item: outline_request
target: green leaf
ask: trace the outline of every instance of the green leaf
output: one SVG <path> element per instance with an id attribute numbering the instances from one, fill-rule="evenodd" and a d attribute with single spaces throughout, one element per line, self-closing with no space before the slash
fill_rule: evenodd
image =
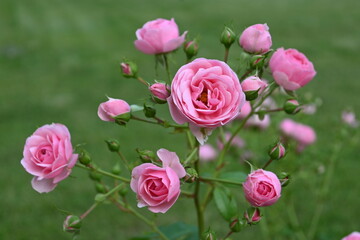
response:
<path id="1" fill-rule="evenodd" d="M 215 203 L 220 213 L 223 217 L 225 220 L 230 221 L 233 217 L 237 215 L 238 211 L 237 204 L 235 199 L 233 195 L 229 189 L 224 187 L 216 187 L 214 191 L 214 197 Z"/>

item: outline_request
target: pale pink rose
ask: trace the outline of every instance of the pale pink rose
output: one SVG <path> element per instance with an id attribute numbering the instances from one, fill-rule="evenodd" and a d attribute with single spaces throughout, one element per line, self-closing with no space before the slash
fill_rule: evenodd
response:
<path id="1" fill-rule="evenodd" d="M 245 102 L 240 111 L 240 113 L 237 118 L 239 119 L 243 119 L 247 117 L 251 112 L 251 105 L 249 101 L 245 101 Z"/>
<path id="2" fill-rule="evenodd" d="M 46 193 L 52 191 L 57 185 L 61 181 L 68 177 L 78 158 L 78 154 L 73 154 L 73 150 L 71 142 L 71 136 L 66 126 L 56 123 L 45 125 L 37 129 L 31 136 L 27 138 L 24 148 L 23 155 L 21 162 L 26 171 L 34 176 L 31 183 L 34 190 L 40 193 Z"/>
<path id="3" fill-rule="evenodd" d="M 215 160 L 218 154 L 214 147 L 213 147 L 209 144 L 203 144 L 205 145 L 201 145 L 199 149 L 199 157 L 201 161 L 205 162 Z"/>
<path id="4" fill-rule="evenodd" d="M 354 232 L 349 235 L 341 239 L 344 240 L 360 240 L 360 232 Z"/>
<path id="5" fill-rule="evenodd" d="M 244 92 L 253 91 L 258 91 L 258 94 L 260 94 L 264 91 L 267 86 L 267 83 L 263 81 L 259 78 L 255 76 L 251 76 L 242 81 L 241 86 Z"/>
<path id="6" fill-rule="evenodd" d="M 100 104 L 98 108 L 98 115 L 101 120 L 106 121 L 110 121 L 114 122 L 115 121 L 114 117 L 115 117 L 122 114 L 130 112 L 130 107 L 128 103 L 123 100 L 119 99 L 117 99 L 109 98 L 109 100 Z"/>
<path id="7" fill-rule="evenodd" d="M 274 173 L 260 169 L 259 169 L 249 174 L 246 180 L 243 184 L 243 188 L 246 200 L 253 206 L 258 207 L 269 206 L 273 204 L 280 198 L 281 194 L 281 184 L 278 178 Z"/>
<path id="8" fill-rule="evenodd" d="M 264 130 L 268 128 L 271 122 L 270 117 L 267 113 L 261 121 L 259 117 L 256 113 L 255 115 L 251 116 L 248 120 L 245 125 L 245 127 L 250 127 L 259 128 L 260 130 Z"/>
<path id="9" fill-rule="evenodd" d="M 342 114 L 342 118 L 343 122 L 352 127 L 355 128 L 359 126 L 359 122 L 356 118 L 355 113 L 350 111 L 343 111 Z"/>
<path id="10" fill-rule="evenodd" d="M 232 141 L 230 145 L 236 148 L 244 148 L 245 146 L 245 141 L 241 138 L 239 136 L 235 136 Z M 225 134 L 225 142 L 228 142 L 230 139 L 233 133 L 227 132 Z M 218 147 L 221 151 L 223 148 L 223 144 L 221 140 L 222 139 L 218 139 L 217 144 Z"/>
<path id="11" fill-rule="evenodd" d="M 161 83 L 154 83 L 156 84 L 152 84 L 149 89 L 153 95 L 155 97 L 159 99 L 159 100 L 166 101 L 166 100 L 170 95 L 170 90 L 168 86 L 165 85 L 167 84 Z"/>
<path id="12" fill-rule="evenodd" d="M 199 58 L 181 67 L 176 74 L 172 82 L 171 89 L 171 95 L 168 99 L 169 106 L 172 117 L 177 124 L 190 123 L 190 128 L 193 133 L 201 144 L 205 143 L 207 137 L 214 128 L 227 124 L 238 115 L 242 106 L 245 102 L 245 95 L 243 92 L 237 76 L 227 64 L 218 60 L 211 60 L 203 58 Z"/>
<path id="13" fill-rule="evenodd" d="M 305 85 L 313 79 L 316 74 L 313 64 L 308 60 L 304 54 L 300 52 L 295 49 L 290 49 L 279 48 L 272 56 L 269 62 L 269 66 L 272 72 L 273 77 L 277 84 L 278 84 L 287 90 L 295 90 Z"/>
<path id="14" fill-rule="evenodd" d="M 269 27 L 265 24 L 255 24 L 245 29 L 241 35 L 239 39 L 239 43 L 242 48 L 247 52 L 252 53 L 256 53 L 261 54 L 269 51 L 272 45 L 272 41 L 271 36 L 269 32 Z"/>
<path id="15" fill-rule="evenodd" d="M 134 43 L 136 48 L 142 52 L 146 54 L 157 54 L 170 52 L 178 48 L 182 45 L 185 40 L 186 32 L 179 36 L 179 31 L 178 27 L 173 18 L 170 20 L 160 18 L 155 20 L 145 23 L 142 28 L 138 29 L 136 32 L 137 39 Z"/>
<path id="16" fill-rule="evenodd" d="M 159 212 L 164 213 L 176 202 L 180 194 L 180 182 L 179 178 L 183 178 L 186 174 L 184 167 L 180 163 L 179 159 L 175 152 L 171 152 L 165 149 L 159 149 L 157 154 L 163 165 L 159 167 L 151 163 L 145 163 L 135 167 L 132 171 L 131 184 L 130 182 L 131 189 L 137 194 L 138 204 L 139 208 L 147 206 L 149 210 L 155 213 Z"/>
<path id="17" fill-rule="evenodd" d="M 303 151 L 306 146 L 313 144 L 316 140 L 316 134 L 314 130 L 309 126 L 302 124 L 296 122 L 290 119 L 285 119 L 281 122 L 280 127 L 281 132 L 285 135 L 285 136 L 295 140 L 298 143 L 297 150 L 299 152 Z"/>

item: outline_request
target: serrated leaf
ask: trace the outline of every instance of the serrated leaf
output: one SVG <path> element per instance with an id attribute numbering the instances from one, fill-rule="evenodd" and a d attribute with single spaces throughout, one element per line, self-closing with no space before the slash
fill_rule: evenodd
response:
<path id="1" fill-rule="evenodd" d="M 214 191 L 214 197 L 215 203 L 220 213 L 225 220 L 230 221 L 233 217 L 237 215 L 238 211 L 236 200 L 230 190 L 224 187 L 216 187 Z"/>

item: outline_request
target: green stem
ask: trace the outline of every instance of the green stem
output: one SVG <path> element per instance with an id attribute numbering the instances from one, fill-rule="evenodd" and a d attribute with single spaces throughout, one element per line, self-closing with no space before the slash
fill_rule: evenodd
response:
<path id="1" fill-rule="evenodd" d="M 127 168 L 130 173 L 131 171 L 130 167 L 126 158 L 122 153 L 123 152 L 119 151 L 117 153 L 123 162 L 124 164 Z"/>
<path id="2" fill-rule="evenodd" d="M 186 133 L 189 146 L 190 146 L 190 149 L 193 149 L 195 147 L 195 143 L 196 143 L 192 134 L 190 130 L 188 128 L 186 132 Z"/>
<path id="3" fill-rule="evenodd" d="M 82 165 L 78 163 L 76 163 L 76 166 L 81 168 L 84 169 L 88 170 L 95 171 L 103 175 L 116 179 L 126 183 L 130 183 L 130 180 L 126 178 L 112 174 L 113 173 L 110 173 L 98 168 L 96 168 L 90 165 L 86 166 Z"/>
<path id="4" fill-rule="evenodd" d="M 157 120 L 156 122 L 134 116 L 131 116 L 131 119 L 144 122 L 152 124 L 159 125 L 165 127 L 183 128 L 188 128 L 187 126 L 174 124 L 165 123 L 162 119 L 161 122 Z"/>
<path id="5" fill-rule="evenodd" d="M 136 78 L 139 82 L 143 84 L 147 87 L 151 86 L 150 85 L 150 84 L 146 82 L 143 78 L 140 77 L 136 77 Z"/>
<path id="6" fill-rule="evenodd" d="M 202 234 L 204 231 L 204 210 L 200 203 L 200 179 L 197 179 L 196 184 L 195 182 L 194 201 L 195 205 L 197 214 L 198 225 L 199 239 L 201 239 Z M 195 169 L 199 174 L 199 156 L 195 163 Z M 197 146 L 197 150 L 199 147 L 200 146 Z"/>
<path id="7" fill-rule="evenodd" d="M 229 47 L 225 47 L 225 53 L 224 58 L 224 62 L 227 63 L 229 54 Z"/>
<path id="8" fill-rule="evenodd" d="M 194 158 L 195 155 L 196 157 L 198 150 L 198 148 L 194 148 L 190 154 L 183 163 L 184 166 L 188 165 L 190 161 Z"/>
<path id="9" fill-rule="evenodd" d="M 87 211 L 83 213 L 80 217 L 82 219 L 86 218 L 88 214 L 92 211 L 97 207 L 99 203 L 97 202 L 95 202 Z"/>
<path id="10" fill-rule="evenodd" d="M 265 164 L 262 168 L 263 169 L 267 169 L 265 168 L 273 162 L 273 161 L 274 160 L 270 158 Z"/>
<path id="11" fill-rule="evenodd" d="M 242 186 L 242 183 L 241 182 L 237 182 L 229 180 L 216 178 L 206 177 L 199 177 L 199 180 L 205 182 L 217 182 L 231 184 L 238 185 Z"/>
<path id="12" fill-rule="evenodd" d="M 167 74 L 168 80 L 167 82 L 170 86 L 171 84 L 171 77 L 168 61 L 167 54 L 163 54 L 164 61 Z"/>

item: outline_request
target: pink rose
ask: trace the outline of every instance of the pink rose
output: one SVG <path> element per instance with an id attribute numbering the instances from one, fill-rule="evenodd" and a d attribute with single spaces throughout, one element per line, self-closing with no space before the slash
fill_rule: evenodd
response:
<path id="1" fill-rule="evenodd" d="M 300 152 L 307 146 L 313 144 L 316 140 L 316 134 L 314 130 L 309 126 L 302 124 L 296 122 L 290 119 L 284 119 L 281 123 L 280 125 L 280 129 L 285 136 L 290 138 L 293 139 L 298 142 L 298 152 Z"/>
<path id="2" fill-rule="evenodd" d="M 269 32 L 269 27 L 265 24 L 255 24 L 245 29 L 241 35 L 239 39 L 239 43 L 242 48 L 247 52 L 252 53 L 257 53 L 261 54 L 269 51 L 272 45 L 272 41 L 271 36 Z"/>
<path id="3" fill-rule="evenodd" d="M 316 74 L 313 64 L 307 59 L 305 55 L 295 49 L 290 49 L 284 50 L 284 48 L 278 48 L 272 56 L 269 62 L 269 66 L 272 72 L 273 77 L 277 84 L 278 84 L 287 90 L 295 90 L 305 85 L 313 79 Z"/>
<path id="4" fill-rule="evenodd" d="M 360 232 L 354 232 L 349 235 L 341 239 L 344 240 L 360 240 Z"/>
<path id="5" fill-rule="evenodd" d="M 176 154 L 165 149 L 161 149 L 157 151 L 158 158 L 162 161 L 162 167 L 159 167 L 151 163 L 145 163 L 133 168 L 131 182 L 131 189 L 137 194 L 138 204 L 139 208 L 147 206 L 149 210 L 155 213 L 159 212 L 164 213 L 176 202 L 180 194 L 180 182 L 179 178 L 183 178 L 186 174 L 184 167 L 180 163 L 178 156 Z"/>
<path id="6" fill-rule="evenodd" d="M 152 84 L 149 89 L 151 92 L 153 96 L 162 101 L 165 101 L 166 103 L 166 99 L 170 96 L 170 90 L 168 86 L 165 85 L 167 84 L 161 83 L 154 83 L 156 84 Z"/>
<path id="7" fill-rule="evenodd" d="M 199 149 L 199 157 L 201 161 L 205 162 L 215 160 L 218 154 L 214 147 L 213 147 L 209 144 L 203 144 L 205 145 L 201 145 Z"/>
<path id="8" fill-rule="evenodd" d="M 145 23 L 142 28 L 138 29 L 136 32 L 137 40 L 134 42 L 137 49 L 146 54 L 158 54 L 170 52 L 178 48 L 182 45 L 185 40 L 186 32 L 179 36 L 179 31 L 178 27 L 173 18 L 170 20 L 162 19 L 158 19 Z"/>
<path id="9" fill-rule="evenodd" d="M 128 103 L 123 100 L 117 99 L 109 98 L 109 100 L 100 104 L 98 108 L 98 115 L 101 120 L 106 121 L 110 121 L 114 122 L 115 120 L 114 118 L 119 115 L 127 113 L 131 112 L 130 111 L 130 107 Z"/>
<path id="10" fill-rule="evenodd" d="M 242 107 L 240 111 L 240 113 L 237 118 L 239 119 L 243 119 L 247 117 L 251 112 L 251 105 L 249 101 L 246 101 Z"/>
<path id="11" fill-rule="evenodd" d="M 67 127 L 61 124 L 54 123 L 49 125 L 45 125 L 37 129 L 31 136 L 27 138 L 24 148 L 23 155 L 21 162 L 26 171 L 34 176 L 31 183 L 34 190 L 40 193 L 46 193 L 51 191 L 56 187 L 59 182 L 68 177 L 78 158 L 78 154 L 73 154 L 73 150 L 71 142 L 71 137 Z"/>
<path id="12" fill-rule="evenodd" d="M 209 134 L 215 128 L 227 124 L 238 115 L 242 106 L 245 102 L 245 96 L 243 92 L 237 76 L 226 63 L 218 60 L 211 60 L 203 58 L 199 58 L 181 67 L 176 74 L 171 85 L 171 95 L 168 99 L 169 106 L 172 117 L 174 121 L 180 124 L 188 122 L 193 133 L 202 145 Z"/>
<path id="13" fill-rule="evenodd" d="M 249 174 L 246 180 L 243 185 L 243 188 L 246 200 L 253 206 L 258 207 L 269 206 L 273 204 L 280 198 L 281 194 L 281 184 L 278 178 L 274 173 L 260 169 L 259 169 Z"/>

